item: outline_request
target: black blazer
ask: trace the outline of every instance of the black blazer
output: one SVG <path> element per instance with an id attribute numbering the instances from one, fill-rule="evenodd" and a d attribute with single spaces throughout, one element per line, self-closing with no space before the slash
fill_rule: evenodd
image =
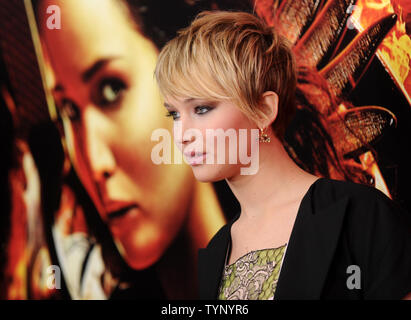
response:
<path id="1" fill-rule="evenodd" d="M 275 300 L 288 299 L 401 299 L 411 291 L 411 215 L 383 193 L 375 188 L 351 182 L 320 178 L 311 185 L 301 202 L 288 244 L 278 281 L 275 296 Z M 227 251 L 231 243 L 230 228 L 239 214 L 219 230 L 205 249 L 200 249 L 198 259 L 199 299 L 217 299 Z M 346 271 L 351 264 L 360 267 L 361 289 L 348 289 L 347 281 L 352 271 Z"/>

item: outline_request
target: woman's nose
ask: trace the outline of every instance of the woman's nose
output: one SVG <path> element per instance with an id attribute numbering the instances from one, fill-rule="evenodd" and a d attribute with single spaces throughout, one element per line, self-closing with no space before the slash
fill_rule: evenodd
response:
<path id="1" fill-rule="evenodd" d="M 193 142 L 195 139 L 195 135 L 193 131 L 193 129 L 189 129 L 183 132 L 183 136 L 182 140 L 183 144 L 187 144 Z"/>
<path id="2" fill-rule="evenodd" d="M 175 122 L 173 127 L 174 139 L 176 144 L 182 149 L 184 145 L 190 144 L 190 143 L 194 142 L 196 136 L 193 131 L 196 129 L 191 128 L 188 124 L 180 120 Z"/>
<path id="3" fill-rule="evenodd" d="M 108 142 L 108 136 L 110 133 L 108 119 L 96 109 L 91 109 L 86 111 L 84 115 L 85 137 L 86 142 L 85 145 L 86 149 L 85 151 L 88 156 L 89 164 L 91 168 L 93 177 L 95 181 L 102 181 L 106 180 L 113 175 L 116 167 L 116 160 Z"/>

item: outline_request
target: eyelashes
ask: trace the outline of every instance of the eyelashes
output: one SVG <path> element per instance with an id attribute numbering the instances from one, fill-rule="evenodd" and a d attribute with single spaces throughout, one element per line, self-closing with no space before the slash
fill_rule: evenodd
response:
<path id="1" fill-rule="evenodd" d="M 166 113 L 166 117 L 172 117 L 174 121 L 175 120 L 177 119 L 176 113 L 178 112 L 172 111 Z"/>
<path id="2" fill-rule="evenodd" d="M 208 106 L 198 106 L 196 107 L 195 108 L 196 114 L 204 114 L 209 112 L 209 111 L 213 109 L 212 107 Z"/>
<path id="3" fill-rule="evenodd" d="M 197 115 L 203 115 L 209 112 L 215 108 L 208 106 L 196 106 L 194 109 L 194 113 Z M 166 113 L 166 117 L 172 117 L 174 121 L 175 120 L 179 119 L 179 112 L 175 111 L 170 111 Z"/>

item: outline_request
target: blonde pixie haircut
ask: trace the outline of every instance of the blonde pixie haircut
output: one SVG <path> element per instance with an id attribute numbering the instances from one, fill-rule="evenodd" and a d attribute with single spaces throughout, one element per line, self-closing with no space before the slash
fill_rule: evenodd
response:
<path id="1" fill-rule="evenodd" d="M 234 103 L 252 120 L 257 124 L 260 119 L 267 119 L 267 111 L 261 103 L 262 94 L 266 91 L 275 91 L 279 97 L 278 114 L 272 126 L 274 134 L 282 141 L 284 137 L 285 131 L 295 112 L 296 71 L 294 58 L 289 45 L 285 39 L 277 34 L 273 28 L 268 26 L 255 15 L 244 12 L 218 11 L 203 11 L 196 16 L 191 25 L 179 31 L 176 37 L 168 42 L 160 52 L 155 71 L 155 76 L 161 92 L 166 97 L 186 97 L 202 99 L 228 100 Z"/>

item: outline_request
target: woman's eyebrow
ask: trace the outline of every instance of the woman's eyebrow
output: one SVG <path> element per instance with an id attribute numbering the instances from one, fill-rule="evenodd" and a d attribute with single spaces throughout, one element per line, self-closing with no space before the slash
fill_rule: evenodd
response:
<path id="1" fill-rule="evenodd" d="M 99 59 L 83 72 L 82 73 L 81 78 L 84 83 L 86 83 L 90 81 L 95 74 L 111 61 L 120 58 L 117 56 L 110 56 L 110 57 Z M 60 92 L 64 91 L 64 87 L 62 84 L 58 83 L 52 90 L 54 92 Z"/>
<path id="2" fill-rule="evenodd" d="M 89 82 L 92 77 L 101 69 L 108 63 L 113 60 L 119 58 L 116 56 L 112 56 L 110 57 L 109 57 L 101 59 L 98 60 L 83 72 L 81 77 L 83 82 L 85 83 Z"/>
<path id="3" fill-rule="evenodd" d="M 191 102 L 200 101 L 206 101 L 202 99 L 192 98 L 187 98 L 183 100 L 183 104 L 187 104 Z M 167 103 L 164 103 L 164 106 L 167 108 L 174 108 L 173 106 Z"/>

